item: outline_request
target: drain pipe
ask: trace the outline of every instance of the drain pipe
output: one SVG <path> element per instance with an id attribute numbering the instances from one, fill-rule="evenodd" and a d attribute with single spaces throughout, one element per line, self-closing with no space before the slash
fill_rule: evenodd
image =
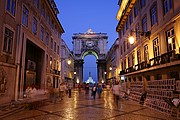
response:
<path id="1" fill-rule="evenodd" d="M 16 72 L 15 87 L 15 101 L 17 101 L 19 97 L 19 88 L 20 82 L 19 84 L 21 77 L 21 65 L 22 67 L 21 63 L 22 64 L 21 60 L 22 62 L 22 58 L 23 44 L 24 35 L 25 34 L 21 34 L 22 30 L 22 24 L 20 24 L 18 25 L 17 36 L 17 41 L 16 46 L 17 44 L 16 55 L 15 63 L 16 65 Z M 20 36 L 22 35 L 22 37 Z"/>

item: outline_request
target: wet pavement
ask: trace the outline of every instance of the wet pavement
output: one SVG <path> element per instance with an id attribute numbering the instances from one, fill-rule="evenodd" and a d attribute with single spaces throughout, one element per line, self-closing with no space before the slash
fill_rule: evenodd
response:
<path id="1" fill-rule="evenodd" d="M 79 93 L 78 91 L 73 91 L 72 93 L 72 97 L 65 96 L 62 101 L 58 99 L 56 103 L 53 103 L 49 101 L 46 101 L 42 106 L 32 110 L 26 109 L 22 106 L 18 106 L 14 107 L 13 106 L 0 109 L 0 120 L 175 120 L 177 119 L 169 115 L 158 111 L 139 104 L 130 100 L 126 100 L 124 99 L 119 102 L 118 107 L 114 102 L 113 97 L 111 92 L 109 91 L 103 91 L 101 98 L 96 97 L 95 101 L 90 95 L 85 95 L 85 94 L 84 90 Z"/>

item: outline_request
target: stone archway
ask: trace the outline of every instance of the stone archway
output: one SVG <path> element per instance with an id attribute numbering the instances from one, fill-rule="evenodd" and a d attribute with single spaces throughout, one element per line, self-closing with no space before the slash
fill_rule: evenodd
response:
<path id="1" fill-rule="evenodd" d="M 87 29 L 89 30 L 85 33 L 77 33 L 73 34 L 73 53 L 75 60 L 74 65 L 74 69 L 76 72 L 76 78 L 81 84 L 83 80 L 83 71 L 84 57 L 87 55 L 91 54 L 95 56 L 97 60 L 97 67 L 98 81 L 101 80 L 105 80 L 105 76 L 104 73 L 106 70 L 106 62 L 105 58 L 107 53 L 107 39 L 108 37 L 106 33 L 96 33 L 91 30 L 91 29 Z"/>

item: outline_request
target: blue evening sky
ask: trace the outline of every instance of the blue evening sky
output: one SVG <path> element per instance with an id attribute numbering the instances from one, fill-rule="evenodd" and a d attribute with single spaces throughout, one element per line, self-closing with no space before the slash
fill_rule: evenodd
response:
<path id="1" fill-rule="evenodd" d="M 62 36 L 62 37 L 70 49 L 70 50 L 74 50 L 73 49 L 72 39 L 73 33 L 82 33 L 87 32 L 87 31 L 90 27 L 94 32 L 99 33 L 107 33 L 108 37 L 107 52 L 111 46 L 114 42 L 118 36 L 116 31 L 116 27 L 118 22 L 116 19 L 116 15 L 119 8 L 118 4 L 117 6 L 118 0 L 55 0 L 57 6 L 60 12 L 58 16 L 59 20 L 63 27 L 65 31 L 65 32 Z M 97 68 L 95 56 L 89 55 L 85 57 L 84 62 L 84 80 L 87 80 L 89 73 L 90 72 L 91 72 L 92 78 L 97 81 Z"/>

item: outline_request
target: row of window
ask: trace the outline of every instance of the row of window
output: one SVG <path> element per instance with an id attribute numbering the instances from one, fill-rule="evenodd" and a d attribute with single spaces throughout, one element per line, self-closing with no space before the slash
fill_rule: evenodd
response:
<path id="1" fill-rule="evenodd" d="M 175 36 L 174 28 L 172 28 L 166 32 L 166 36 L 168 45 L 167 44 L 168 48 L 168 52 L 170 52 L 176 49 Z M 139 64 L 143 61 L 148 61 L 149 59 L 148 44 L 144 45 L 143 51 L 144 53 L 143 52 L 144 58 L 143 56 L 144 60 L 142 60 L 142 56 L 141 49 L 138 49 L 137 52 L 137 64 Z M 160 43 L 158 38 L 157 38 L 153 40 L 153 49 L 154 57 L 156 57 L 160 56 Z M 135 60 L 134 53 L 132 53 L 128 58 L 128 67 L 134 66 L 135 64 Z M 125 59 L 121 61 L 122 70 L 125 70 L 126 68 L 126 59 Z"/>
<path id="2" fill-rule="evenodd" d="M 134 14 L 134 19 L 138 16 L 139 12 L 139 6 L 137 2 L 134 6 L 133 10 L 132 11 L 129 16 L 129 17 L 124 25 L 124 26 L 120 32 L 120 39 L 125 33 L 125 31 L 129 29 L 129 24 L 130 26 L 133 22 L 133 16 Z M 156 2 L 151 6 L 150 10 L 151 26 L 155 25 L 156 24 L 158 20 L 157 17 L 158 19 L 157 14 L 158 16 L 157 9 L 157 4 Z M 163 0 L 163 3 L 164 15 L 169 12 L 172 8 L 172 0 Z M 142 30 L 143 32 L 147 32 L 147 16 L 145 15 L 142 19 L 141 24 L 142 22 Z M 145 6 L 146 4 L 146 0 L 140 0 L 140 6 L 141 8 Z M 139 29 L 139 25 L 136 25 L 136 31 L 137 31 L 141 30 Z"/>
<path id="3" fill-rule="evenodd" d="M 49 43 L 49 40 L 50 36 L 48 32 L 45 33 L 45 30 L 43 26 L 41 24 L 40 29 L 40 40 L 44 41 L 44 34 L 45 36 L 45 40 L 46 40 L 45 42 L 48 47 Z M 22 24 L 28 27 L 29 12 L 29 11 L 24 5 L 23 7 Z M 32 25 L 32 31 L 34 35 L 37 35 L 37 31 L 38 23 L 36 18 L 34 17 L 33 16 Z M 58 55 L 59 53 L 59 45 L 57 45 L 55 41 L 53 43 L 53 38 L 51 38 L 50 41 L 50 48 L 52 49 L 54 48 L 54 52 L 58 51 L 57 52 Z M 53 45 L 54 43 L 54 46 Z"/>
<path id="4" fill-rule="evenodd" d="M 59 60 L 54 59 L 53 61 L 53 59 L 50 55 L 50 58 L 48 54 L 46 54 L 46 68 L 50 67 L 50 69 L 53 69 L 58 70 L 60 66 L 59 61 Z"/>
<path id="5" fill-rule="evenodd" d="M 13 36 L 14 32 L 7 28 L 5 28 L 5 34 L 4 39 L 3 52 L 5 52 L 9 54 L 12 54 Z M 57 44 L 53 39 L 52 37 L 51 39 L 48 37 L 50 37 L 49 33 L 47 31 L 45 34 L 45 30 L 43 26 L 41 26 L 40 29 L 40 40 L 44 41 L 44 35 L 46 35 L 45 40 L 46 40 L 45 42 L 48 47 L 49 43 L 49 38 L 50 39 L 50 47 L 52 50 L 54 47 L 54 52 L 56 52 L 56 50 L 58 55 L 59 53 L 59 45 L 57 45 Z M 15 0 L 7 0 L 6 3 L 6 10 L 11 14 L 14 16 L 15 16 L 16 6 L 17 1 Z M 22 24 L 26 26 L 27 27 L 28 27 L 29 19 L 29 10 L 24 6 L 23 5 L 22 18 Z M 32 31 L 34 35 L 37 35 L 37 30 L 38 22 L 36 18 L 34 16 L 32 19 Z M 56 27 L 53 20 L 52 21 L 51 23 L 50 20 L 50 16 L 48 13 L 46 19 L 48 21 L 46 22 L 50 24 L 53 31 L 57 34 L 57 29 L 55 29 Z M 39 0 L 33 0 L 33 3 L 37 9 L 39 6 Z M 42 6 L 41 14 L 44 16 L 45 16 L 45 12 L 44 3 Z M 60 38 L 60 36 L 61 36 L 59 32 L 58 33 L 58 38 Z"/>

